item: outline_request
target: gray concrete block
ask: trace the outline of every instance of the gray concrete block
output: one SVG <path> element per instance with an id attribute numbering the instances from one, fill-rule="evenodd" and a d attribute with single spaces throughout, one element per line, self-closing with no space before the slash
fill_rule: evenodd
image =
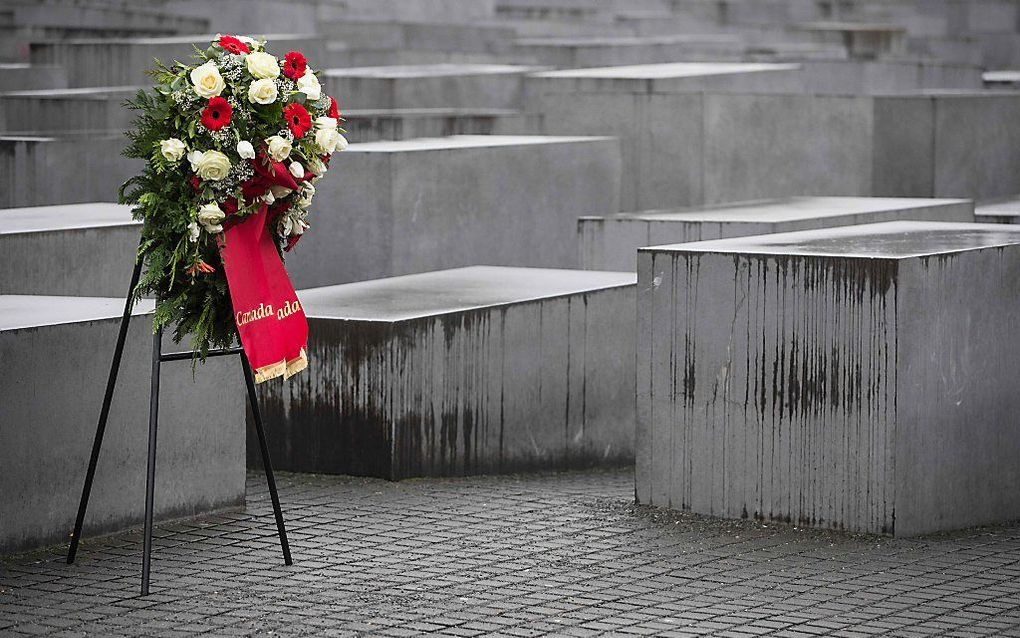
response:
<path id="1" fill-rule="evenodd" d="M 540 116 L 511 110 L 499 109 L 448 109 L 381 109 L 345 110 L 343 126 L 346 138 L 352 143 L 461 135 L 527 135 L 541 130 Z"/>
<path id="2" fill-rule="evenodd" d="M 978 203 L 975 209 L 975 221 L 982 223 L 1020 223 L 1020 198 L 1016 196 L 981 202 Z"/>
<path id="3" fill-rule="evenodd" d="M 470 23 L 480 20 L 490 20 L 496 15 L 495 0 L 339 0 L 334 2 L 320 3 L 318 9 L 320 20 L 327 21 L 350 18 L 361 19 L 383 19 L 390 20 L 399 15 L 402 20 L 420 22 L 456 22 Z"/>
<path id="4" fill-rule="evenodd" d="M 68 85 L 66 70 L 62 66 L 21 63 L 0 63 L 0 92 L 19 90 L 63 88 Z"/>
<path id="5" fill-rule="evenodd" d="M 738 59 L 745 47 L 739 37 L 726 34 L 687 34 L 685 35 L 604 37 L 544 38 L 522 38 L 517 41 L 517 51 L 534 57 L 539 64 L 563 68 L 575 68 L 674 62 L 680 60 L 722 56 L 723 59 Z"/>
<path id="6" fill-rule="evenodd" d="M 632 341 L 618 337 L 634 333 L 634 275 L 627 273 L 514 268 L 473 267 L 298 291 L 310 323 L 309 372 L 285 384 L 270 385 L 262 397 L 274 462 L 282 469 L 375 476 L 393 479 L 625 464 L 633 461 L 634 357 Z"/>
<path id="7" fill-rule="evenodd" d="M 522 104 L 524 74 L 538 70 L 534 67 L 511 65 L 470 64 L 422 64 L 415 65 L 329 69 L 324 74 L 323 81 L 326 91 L 342 100 L 343 108 L 366 109 L 441 108 L 481 108 L 520 109 Z"/>
<path id="8" fill-rule="evenodd" d="M 4 208 L 116 200 L 118 188 L 127 179 L 141 170 L 141 162 L 121 156 L 127 142 L 122 133 L 98 133 L 87 135 L 74 135 L 65 133 L 57 137 L 4 135 L 0 137 L 0 208 Z"/>
<path id="9" fill-rule="evenodd" d="M 568 95 L 548 94 L 542 99 L 543 131 L 549 134 L 607 134 L 619 137 L 624 155 L 622 193 L 623 210 L 645 210 L 801 195 L 990 198 L 1020 192 L 1020 160 L 1018 152 L 1020 93 L 961 91 L 920 91 L 897 95 L 775 94 L 732 92 L 666 94 L 636 90 L 632 92 L 597 92 Z"/>
<path id="10" fill-rule="evenodd" d="M 637 492 L 640 502 L 732 518 L 750 517 L 813 526 L 907 536 L 1015 519 L 1020 514 L 1019 471 L 1014 461 L 1020 449 L 1015 420 L 1020 401 L 1012 380 L 1020 371 L 1020 347 L 1010 336 L 1018 329 L 1020 282 L 1011 275 L 1020 265 L 1020 230 L 1008 226 L 929 222 L 892 222 L 644 248 L 639 257 L 638 313 L 639 317 L 638 381 Z"/>
<path id="11" fill-rule="evenodd" d="M 0 377 L 0 491 L 0 555 L 66 541 L 74 522 L 124 302 L 122 298 L 53 297 L 0 295 L 0 355 L 5 371 Z M 159 518 L 186 516 L 243 505 L 245 485 L 245 397 L 240 365 L 235 358 L 221 358 L 198 367 L 194 375 L 188 362 L 164 364 L 162 376 L 155 507 Z M 85 526 L 86 536 L 129 528 L 141 522 L 144 504 L 151 333 L 149 316 L 139 311 L 131 325 Z"/>
<path id="12" fill-rule="evenodd" d="M 610 212 L 619 206 L 620 155 L 616 141 L 608 138 L 521 136 L 457 136 L 446 138 L 358 144 L 333 157 L 330 173 L 319 183 L 315 209 L 310 220 L 314 228 L 288 257 L 288 266 L 297 287 L 318 286 L 478 264 L 513 266 L 576 267 L 576 217 L 592 210 Z"/>
<path id="13" fill-rule="evenodd" d="M 344 19 L 319 23 L 317 32 L 339 40 L 353 47 L 381 49 L 405 49 L 419 51 L 454 51 L 466 53 L 508 53 L 517 34 L 512 27 L 496 24 L 400 21 L 390 20 L 361 20 Z"/>
<path id="14" fill-rule="evenodd" d="M 116 297 L 126 295 L 140 234 L 140 223 L 132 221 L 130 207 L 109 203 L 82 204 L 6 209 L 0 209 L 0 295 L 26 295 L 30 294 Z"/>
<path id="15" fill-rule="evenodd" d="M 974 204 L 969 200 L 952 200 L 896 198 L 796 197 L 771 200 L 733 203 L 708 207 L 583 217 L 578 220 L 578 232 L 581 266 L 586 269 L 623 271 L 636 269 L 637 248 L 659 245 L 882 222 L 910 220 L 953 222 L 974 222 Z"/>
<path id="16" fill-rule="evenodd" d="M 123 106 L 123 102 L 134 95 L 142 86 L 27 90 L 0 93 L 0 129 L 9 132 L 47 134 L 88 131 L 126 131 L 138 113 Z"/>

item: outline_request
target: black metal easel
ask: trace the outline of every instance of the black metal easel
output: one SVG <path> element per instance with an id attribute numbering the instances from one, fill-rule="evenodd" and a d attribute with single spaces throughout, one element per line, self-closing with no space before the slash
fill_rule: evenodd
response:
<path id="1" fill-rule="evenodd" d="M 140 277 L 143 259 L 139 257 L 135 262 L 98 423 L 67 558 L 68 565 L 74 562 L 80 539 L 121 361 L 133 306 L 133 294 Z M 149 592 L 150 563 L 152 540 L 155 472 L 160 370 L 161 362 L 188 360 L 194 356 L 192 352 L 162 353 L 162 330 L 158 329 L 153 337 L 148 440 L 148 448 L 141 595 L 146 596 Z M 292 560 L 262 418 L 257 399 L 253 374 L 249 361 L 241 347 L 209 351 L 207 357 L 236 355 L 240 357 L 269 489 L 285 564 L 291 566 Z"/>

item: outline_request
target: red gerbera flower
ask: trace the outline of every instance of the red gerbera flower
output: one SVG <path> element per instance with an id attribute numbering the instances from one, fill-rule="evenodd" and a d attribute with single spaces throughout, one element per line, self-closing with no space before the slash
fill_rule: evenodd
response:
<path id="1" fill-rule="evenodd" d="M 232 108 L 225 98 L 215 96 L 210 99 L 206 108 L 202 111 L 201 118 L 202 124 L 208 129 L 212 131 L 218 130 L 229 124 L 231 118 Z"/>
<path id="2" fill-rule="evenodd" d="M 190 177 L 189 183 L 193 189 L 193 190 L 198 191 L 201 187 L 201 180 L 196 176 L 198 175 L 194 175 Z"/>
<path id="3" fill-rule="evenodd" d="M 289 129 L 296 140 L 302 138 L 311 127 L 311 117 L 307 110 L 300 104 L 295 102 L 287 105 L 283 110 L 283 114 Z"/>
<path id="4" fill-rule="evenodd" d="M 283 74 L 292 80 L 296 81 L 305 74 L 307 66 L 307 61 L 304 55 L 297 51 L 290 51 L 285 55 L 283 67 Z"/>
<path id="5" fill-rule="evenodd" d="M 328 113 L 328 117 L 335 119 L 339 121 L 340 115 L 337 101 L 333 96 L 329 96 L 330 101 L 330 105 Z"/>
<path id="6" fill-rule="evenodd" d="M 226 51 L 233 54 L 245 54 L 250 53 L 250 49 L 248 45 L 234 36 L 226 35 L 222 35 L 218 42 L 219 46 Z"/>

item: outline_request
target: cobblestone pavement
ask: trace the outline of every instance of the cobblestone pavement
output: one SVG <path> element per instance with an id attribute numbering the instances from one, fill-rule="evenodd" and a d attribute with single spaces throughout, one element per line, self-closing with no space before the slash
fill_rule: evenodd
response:
<path id="1" fill-rule="evenodd" d="M 267 635 L 290 636 L 406 636 L 429 633 L 457 636 L 619 635 L 806 636 L 1020 636 L 1020 524 L 907 540 L 812 531 L 745 521 L 727 522 L 633 506 L 629 471 L 415 481 L 396 484 L 376 480 L 302 475 L 281 475 L 282 493 L 296 563 L 291 568 L 282 565 L 269 503 L 260 475 L 249 476 L 249 511 L 160 525 L 153 561 L 153 595 L 137 598 L 141 539 L 137 532 L 84 541 L 77 566 L 65 566 L 61 548 L 14 557 L 0 565 L 0 635 L 106 636 Z"/>

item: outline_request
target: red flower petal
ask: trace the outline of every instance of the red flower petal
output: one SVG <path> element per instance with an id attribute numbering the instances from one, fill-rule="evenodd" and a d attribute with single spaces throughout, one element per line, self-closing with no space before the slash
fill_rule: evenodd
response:
<path id="1" fill-rule="evenodd" d="M 330 105 L 328 113 L 328 117 L 330 117 L 339 121 L 340 115 L 337 101 L 333 96 L 329 96 L 330 101 Z"/>
<path id="2" fill-rule="evenodd" d="M 222 35 L 219 40 L 218 43 L 220 47 L 229 52 L 235 54 L 246 54 L 251 52 L 249 46 L 234 36 L 226 35 Z"/>
<path id="3" fill-rule="evenodd" d="M 295 81 L 302 77 L 305 73 L 307 68 L 307 61 L 304 55 L 297 51 L 291 51 L 286 54 L 284 59 L 283 72 L 285 76 Z"/>
<path id="4" fill-rule="evenodd" d="M 232 108 L 225 98 L 218 96 L 211 98 L 207 106 L 201 113 L 201 122 L 208 130 L 215 131 L 221 129 L 231 121 Z"/>
<path id="5" fill-rule="evenodd" d="M 311 117 L 307 110 L 300 104 L 295 102 L 287 105 L 283 110 L 283 115 L 289 129 L 296 139 L 302 138 L 311 128 Z"/>

